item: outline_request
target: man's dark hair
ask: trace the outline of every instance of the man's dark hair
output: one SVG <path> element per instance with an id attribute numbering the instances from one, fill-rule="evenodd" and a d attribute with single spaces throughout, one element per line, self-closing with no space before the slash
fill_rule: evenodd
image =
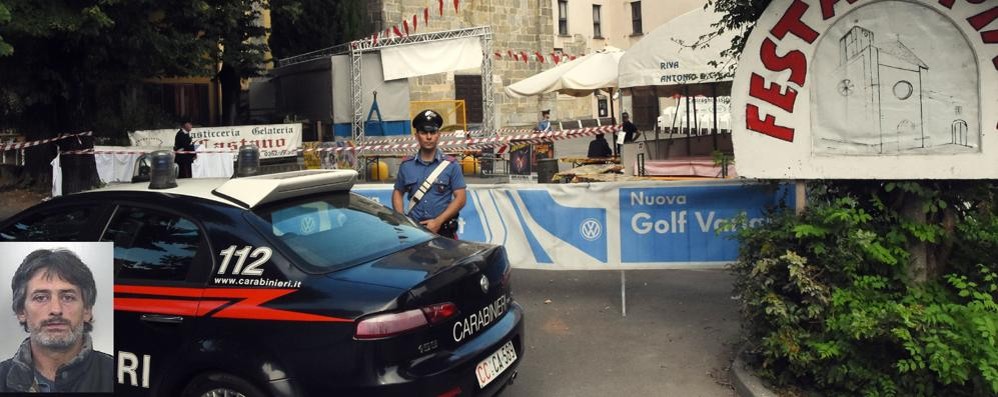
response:
<path id="1" fill-rule="evenodd" d="M 27 255 L 14 274 L 11 284 L 13 295 L 12 307 L 16 315 L 24 313 L 28 281 L 39 272 L 45 272 L 47 278 L 57 276 L 76 286 L 81 290 L 84 307 L 90 309 L 95 305 L 97 291 L 94 279 L 91 271 L 79 258 L 74 252 L 64 249 L 39 249 Z M 90 322 L 85 322 L 84 331 L 89 333 L 92 329 L 93 315 Z M 26 322 L 21 321 L 21 325 L 28 331 Z"/>

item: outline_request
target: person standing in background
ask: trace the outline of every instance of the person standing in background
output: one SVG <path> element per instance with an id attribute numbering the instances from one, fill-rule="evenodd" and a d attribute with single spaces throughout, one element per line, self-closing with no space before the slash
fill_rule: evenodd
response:
<path id="1" fill-rule="evenodd" d="M 549 132 L 551 129 L 550 114 L 550 110 L 541 110 L 541 120 L 538 124 L 536 128 L 537 132 Z"/>
<path id="2" fill-rule="evenodd" d="M 623 143 L 631 143 L 637 140 L 637 138 L 641 135 L 636 126 L 636 125 L 631 122 L 629 118 L 629 114 L 626 112 L 621 112 L 622 122 L 622 129 L 624 133 Z M 620 155 L 620 150 L 621 146 L 619 143 L 616 147 L 616 152 L 619 157 Z"/>
<path id="3" fill-rule="evenodd" d="M 174 151 L 185 151 L 194 152 L 195 150 L 190 133 L 192 129 L 192 125 L 190 121 L 185 121 L 175 135 Z M 192 178 L 192 164 L 197 155 L 193 153 L 175 153 L 175 162 L 178 166 L 178 178 Z"/>

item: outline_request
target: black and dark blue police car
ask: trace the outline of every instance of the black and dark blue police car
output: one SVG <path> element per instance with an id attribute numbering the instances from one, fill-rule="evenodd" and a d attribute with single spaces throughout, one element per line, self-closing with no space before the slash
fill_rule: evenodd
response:
<path id="1" fill-rule="evenodd" d="M 350 191 L 358 174 L 349 170 L 309 170 L 227 179 L 174 179 L 171 172 L 152 170 L 152 183 L 125 184 L 59 197 L 26 210 L 0 223 L 0 241 L 109 241 L 114 243 L 116 395 L 189 396 L 493 396 L 514 379 L 524 351 L 522 310 L 510 293 L 510 265 L 503 247 L 454 240 L 433 235 L 404 216 Z M 152 164 L 168 164 L 169 153 L 160 153 Z"/>

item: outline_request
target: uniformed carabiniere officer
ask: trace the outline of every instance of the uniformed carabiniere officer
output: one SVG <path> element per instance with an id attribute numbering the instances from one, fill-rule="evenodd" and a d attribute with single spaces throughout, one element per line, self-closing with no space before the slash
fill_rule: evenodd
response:
<path id="1" fill-rule="evenodd" d="M 457 218 L 466 201 L 466 186 L 460 167 L 453 157 L 446 156 L 437 147 L 440 137 L 439 130 L 443 123 L 442 117 L 434 110 L 422 110 L 412 121 L 419 144 L 419 150 L 414 156 L 407 158 L 400 164 L 392 197 L 393 210 L 404 213 L 430 230 L 443 236 L 455 238 L 457 229 Z M 403 206 L 403 194 L 409 195 L 410 207 Z"/>

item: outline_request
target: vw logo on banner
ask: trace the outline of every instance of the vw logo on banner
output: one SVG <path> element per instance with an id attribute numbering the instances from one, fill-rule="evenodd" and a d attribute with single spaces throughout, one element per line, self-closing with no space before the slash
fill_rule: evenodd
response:
<path id="1" fill-rule="evenodd" d="M 586 218 L 580 226 L 580 233 L 583 238 L 588 241 L 593 241 L 599 238 L 602 234 L 602 227 L 600 223 L 596 219 L 592 218 Z"/>

